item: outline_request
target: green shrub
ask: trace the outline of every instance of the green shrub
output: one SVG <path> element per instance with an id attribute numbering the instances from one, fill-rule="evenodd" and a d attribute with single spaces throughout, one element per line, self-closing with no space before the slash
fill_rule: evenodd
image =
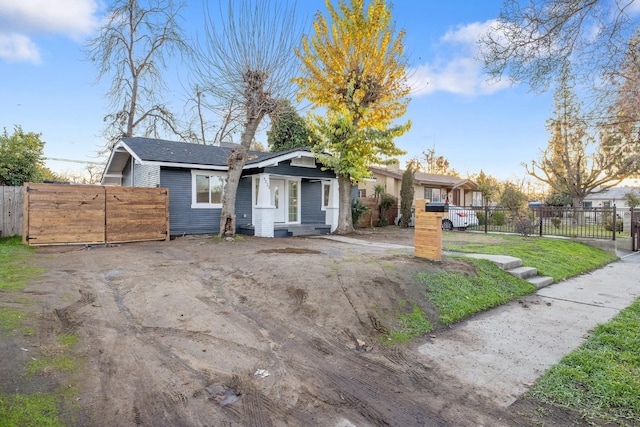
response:
<path id="1" fill-rule="evenodd" d="M 485 225 L 486 218 L 485 213 L 484 211 L 477 211 L 476 213 L 478 220 L 479 225 Z"/>
<path id="2" fill-rule="evenodd" d="M 560 228 L 562 220 L 560 219 L 562 218 L 556 217 L 555 216 L 551 218 L 551 222 L 553 226 L 557 229 L 558 228 Z"/>
<path id="3" fill-rule="evenodd" d="M 352 208 L 352 222 L 355 227 L 363 213 L 367 211 L 369 208 L 363 203 L 359 200 L 357 200 L 353 203 Z"/>
<path id="4" fill-rule="evenodd" d="M 503 226 L 505 222 L 505 212 L 503 211 L 495 211 L 491 217 L 491 221 L 494 225 L 499 226 Z"/>
<path id="5" fill-rule="evenodd" d="M 612 231 L 613 229 L 613 220 L 610 219 L 603 223 L 604 230 L 608 231 Z M 615 226 L 616 228 L 616 232 L 621 233 L 623 230 L 623 223 L 622 219 L 618 219 Z"/>
<path id="6" fill-rule="evenodd" d="M 396 198 L 386 193 L 381 196 L 379 207 L 379 214 L 378 226 L 382 227 L 388 225 L 387 217 L 387 213 L 390 207 L 397 203 Z"/>

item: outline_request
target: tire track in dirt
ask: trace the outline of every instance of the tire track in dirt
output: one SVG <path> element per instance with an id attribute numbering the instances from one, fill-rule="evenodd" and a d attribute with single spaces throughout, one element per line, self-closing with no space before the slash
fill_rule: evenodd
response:
<path id="1" fill-rule="evenodd" d="M 90 291 L 79 289 L 79 292 L 81 296 L 79 300 L 61 309 L 54 309 L 53 311 L 58 320 L 61 322 L 63 333 L 68 334 L 72 333 L 82 323 L 75 318 L 75 313 L 83 307 L 93 303 L 96 299 L 96 295 Z"/>
<path id="2" fill-rule="evenodd" d="M 125 353 L 132 357 L 128 360 L 118 351 L 100 352 L 97 356 L 100 371 L 100 393 L 90 402 L 107 418 L 93 421 L 98 425 L 109 425 L 120 424 L 123 416 L 135 425 L 155 425 L 160 416 L 167 424 L 180 425 L 199 424 L 194 417 L 189 396 L 194 395 L 196 390 L 201 390 L 211 381 L 206 374 L 194 368 L 182 358 L 178 357 L 172 349 L 155 338 L 156 330 L 142 326 L 127 306 L 118 289 L 110 280 L 120 272 L 109 269 L 103 276 L 102 282 L 110 293 L 121 315 L 120 319 L 111 317 L 107 322 L 97 322 L 92 325 L 93 334 L 100 337 L 112 335 L 112 341 L 119 347 L 136 347 L 138 351 Z M 129 400 L 129 408 L 119 406 L 109 409 L 109 402 L 113 402 L 112 396 L 117 398 L 118 402 Z M 211 411 L 202 411 L 202 403 L 207 401 L 203 397 L 193 404 L 204 414 Z M 93 258 L 84 259 L 94 269 L 99 269 Z M 180 332 L 185 336 L 198 336 L 199 332 Z M 163 333 L 175 332 L 168 328 Z M 124 387 L 123 381 L 129 381 L 128 386 Z"/>
<path id="3" fill-rule="evenodd" d="M 158 341 L 157 335 L 163 337 L 172 336 L 208 344 L 237 353 L 244 357 L 248 356 L 272 364 L 276 362 L 272 354 L 231 341 L 210 335 L 210 331 L 191 331 L 177 328 L 165 327 L 141 326 L 128 308 L 115 287 L 109 286 L 114 292 L 114 297 L 120 311 L 129 322 L 128 329 L 135 331 L 136 339 L 154 347 L 156 351 L 164 355 L 165 367 L 171 371 L 171 375 L 179 377 L 179 370 L 187 370 L 198 378 L 201 385 L 198 389 L 192 392 L 190 396 L 202 396 L 202 390 L 211 384 L 210 378 L 212 374 L 196 370 L 187 362 L 176 356 L 174 352 L 166 345 Z M 281 422 L 296 419 L 296 411 L 283 411 L 281 405 L 275 403 L 249 381 L 244 380 L 237 382 L 238 393 L 242 396 L 241 410 L 233 408 L 237 418 L 242 425 L 263 426 L 272 426 L 271 418 L 275 418 Z M 166 384 L 156 384 L 155 388 L 162 390 L 161 398 L 150 406 L 157 410 L 171 408 L 175 410 L 177 406 L 188 407 L 189 399 L 187 394 L 175 391 L 175 387 L 170 387 Z M 131 412 L 135 422 L 145 418 L 143 414 L 149 411 L 140 412 L 139 405 L 133 407 Z M 249 281 L 255 281 L 253 277 L 246 277 L 234 269 L 235 279 L 245 279 Z M 299 415 L 299 425 L 304 425 L 305 416 Z M 116 275 L 112 273 L 105 276 L 105 282 Z M 240 378 L 236 374 L 231 378 Z M 225 406 L 226 411 L 231 407 Z"/>
<path id="4" fill-rule="evenodd" d="M 335 271 L 328 262 L 318 268 L 312 255 L 301 253 L 296 263 L 286 264 L 287 274 L 273 267 L 264 274 L 264 264 L 242 245 L 224 245 L 224 260 L 201 254 L 211 247 L 198 245 L 172 247 L 170 251 L 149 244 L 142 260 L 132 244 L 106 256 L 82 256 L 87 268 L 78 275 L 91 283 L 98 300 L 95 310 L 74 311 L 82 332 L 89 335 L 91 372 L 97 378 L 87 378 L 88 387 L 100 384 L 81 402 L 95 415 L 92 425 L 207 425 L 226 426 L 389 425 L 393 426 L 434 425 L 501 425 L 478 404 L 473 393 L 457 392 L 455 383 L 442 385 L 439 374 L 399 347 L 386 347 L 378 342 L 387 312 L 371 308 L 378 298 L 392 300 L 404 284 L 400 277 L 379 273 L 380 263 L 361 262 L 361 269 Z M 195 308 L 188 320 L 177 319 L 173 305 Z M 253 375 L 256 367 L 268 369 L 271 376 L 261 378 Z M 232 358 L 230 370 L 215 358 Z M 280 264 L 282 259 L 277 253 L 266 255 Z M 154 304 L 172 314 L 154 313 Z M 308 244 L 298 239 L 286 244 Z M 279 242 L 260 243 L 277 247 Z M 233 333 L 245 334 L 235 340 Z M 358 339 L 368 341 L 365 347 Z"/>
<path id="5" fill-rule="evenodd" d="M 297 378 L 304 385 L 306 392 L 313 400 L 323 402 L 354 422 L 358 420 L 375 425 L 395 425 L 400 426 L 423 425 L 446 425 L 445 420 L 427 409 L 427 405 L 406 399 L 406 389 L 399 399 L 392 395 L 381 396 L 379 390 L 397 390 L 403 387 L 413 389 L 416 395 L 420 393 L 419 384 L 415 379 L 425 370 L 413 366 L 413 377 L 408 374 L 410 365 L 399 350 L 390 351 L 391 357 L 378 356 L 348 348 L 347 344 L 355 341 L 355 335 L 350 330 L 328 335 L 320 333 L 307 337 L 304 331 L 308 328 L 308 319 L 300 318 L 300 325 L 287 325 L 287 329 L 294 330 L 293 335 L 304 337 L 301 342 L 288 340 L 284 333 L 283 325 L 279 325 L 277 319 L 245 311 L 245 316 L 253 320 L 258 328 L 268 330 L 272 333 L 272 339 L 281 343 L 282 348 L 274 353 L 285 368 L 286 374 Z M 243 396 L 243 405 L 241 414 L 259 425 L 264 422 L 257 410 L 259 402 L 254 396 Z M 293 301 L 292 308 L 297 313 L 307 294 L 290 287 L 285 290 Z M 362 328 L 371 331 L 372 327 L 361 321 Z M 349 299 L 348 290 L 341 285 L 345 296 Z M 304 357 L 292 359 L 291 354 L 300 354 Z M 233 308 L 241 312 L 245 309 L 240 305 Z M 357 307 L 349 301 L 357 316 Z M 398 384 L 398 376 L 405 377 Z"/>
<path id="6" fill-rule="evenodd" d="M 140 326 L 140 330 L 144 333 L 167 335 L 171 336 L 180 337 L 202 343 L 213 345 L 217 347 L 237 353 L 250 356 L 258 360 L 269 359 L 270 353 L 225 339 L 213 336 L 209 331 L 193 331 L 182 329 L 166 327 Z"/>

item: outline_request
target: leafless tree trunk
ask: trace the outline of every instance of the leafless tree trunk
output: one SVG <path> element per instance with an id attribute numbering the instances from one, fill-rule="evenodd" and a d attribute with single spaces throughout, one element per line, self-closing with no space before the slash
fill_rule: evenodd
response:
<path id="1" fill-rule="evenodd" d="M 162 130 L 181 136 L 177 120 L 162 101 L 161 94 L 166 87 L 162 76 L 165 60 L 175 54 L 188 54 L 190 49 L 177 22 L 183 3 L 176 4 L 171 0 L 150 0 L 143 6 L 139 0 L 116 0 L 109 9 L 106 22 L 100 30 L 100 34 L 87 44 L 87 59 L 95 63 L 98 69 L 98 81 L 108 74 L 112 79 L 108 96 L 111 102 L 110 112 L 104 118 L 106 125 L 105 134 L 108 140 L 107 152 L 120 138 L 139 134 L 158 137 Z"/>
<path id="2" fill-rule="evenodd" d="M 233 102 L 241 103 L 243 113 L 240 145 L 233 151 L 228 160 L 229 171 L 223 194 L 223 205 L 220 222 L 220 236 L 235 234 L 235 204 L 238 185 L 251 143 L 264 116 L 274 113 L 280 104 L 276 100 L 293 98 L 295 88 L 290 82 L 295 73 L 295 56 L 292 52 L 301 39 L 301 33 L 295 22 L 295 9 L 285 2 L 261 0 L 248 0 L 241 2 L 228 1 L 226 8 L 219 7 L 220 22 L 206 9 L 204 44 L 200 46 L 194 68 L 199 84 L 224 104 L 229 105 Z"/>

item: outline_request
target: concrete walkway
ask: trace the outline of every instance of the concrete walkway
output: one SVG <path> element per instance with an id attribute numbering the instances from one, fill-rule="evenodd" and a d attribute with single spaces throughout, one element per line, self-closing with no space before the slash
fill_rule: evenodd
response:
<path id="1" fill-rule="evenodd" d="M 496 308 L 460 323 L 419 348 L 420 353 L 431 362 L 462 381 L 477 387 L 477 391 L 505 406 L 510 405 L 536 381 L 538 377 L 563 357 L 581 344 L 592 328 L 609 320 L 640 297 L 640 254 L 637 253 L 603 268 L 547 287 L 528 297 Z"/>
<path id="2" fill-rule="evenodd" d="M 594 327 L 609 320 L 640 297 L 640 253 L 619 253 L 622 259 L 600 269 L 544 288 L 531 295 L 480 314 L 467 321 L 460 322 L 419 347 L 419 351 L 426 365 L 434 366 L 503 406 L 509 406 L 547 370 L 564 356 L 579 346 Z M 377 243 L 335 236 L 327 237 L 347 243 L 374 246 Z M 412 248 L 407 246 L 382 244 L 395 249 Z"/>

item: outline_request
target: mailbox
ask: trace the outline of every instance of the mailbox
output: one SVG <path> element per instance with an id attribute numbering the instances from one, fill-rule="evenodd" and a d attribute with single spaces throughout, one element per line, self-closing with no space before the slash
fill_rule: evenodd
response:
<path id="1" fill-rule="evenodd" d="M 449 210 L 449 205 L 448 203 L 438 202 L 428 202 L 430 203 L 426 203 L 425 210 L 427 212 L 448 212 Z"/>

